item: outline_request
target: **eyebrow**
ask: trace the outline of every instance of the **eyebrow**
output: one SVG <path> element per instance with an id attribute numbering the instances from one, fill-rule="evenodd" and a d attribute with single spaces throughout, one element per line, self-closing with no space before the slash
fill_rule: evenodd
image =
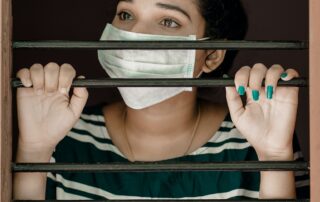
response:
<path id="1" fill-rule="evenodd" d="M 133 0 L 118 0 L 118 2 L 124 2 L 133 3 Z"/>
<path id="2" fill-rule="evenodd" d="M 160 3 L 155 4 L 159 7 L 164 9 L 177 11 L 181 13 L 187 17 L 190 21 L 192 21 L 190 16 L 186 11 L 179 7 L 175 5 Z M 134 1 L 132 0 L 123 0 L 126 1 Z"/>
<path id="3" fill-rule="evenodd" d="M 179 7 L 175 5 L 160 3 L 155 4 L 160 8 L 163 8 L 164 9 L 177 11 L 181 13 L 187 17 L 190 21 L 192 21 L 190 16 L 186 11 Z M 133 0 L 119 0 L 119 2 L 123 2 L 132 3 L 135 1 Z"/>

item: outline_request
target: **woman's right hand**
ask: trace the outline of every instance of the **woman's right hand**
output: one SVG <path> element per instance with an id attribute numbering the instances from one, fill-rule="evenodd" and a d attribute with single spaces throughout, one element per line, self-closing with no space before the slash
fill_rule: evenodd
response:
<path id="1" fill-rule="evenodd" d="M 52 150 L 53 151 L 57 144 L 64 138 L 74 125 L 79 118 L 86 103 L 88 98 L 88 92 L 86 88 L 74 88 L 73 95 L 69 99 L 69 92 L 72 82 L 76 75 L 75 69 L 70 64 L 63 64 L 61 67 L 55 63 L 49 63 L 44 67 L 40 64 L 35 64 L 29 69 L 25 68 L 20 70 L 17 74 L 17 77 L 20 78 L 25 87 L 29 87 L 34 86 L 31 88 L 19 88 L 17 91 L 17 104 L 19 128 L 19 143 L 18 147 L 23 150 L 33 151 L 35 152 Z"/>

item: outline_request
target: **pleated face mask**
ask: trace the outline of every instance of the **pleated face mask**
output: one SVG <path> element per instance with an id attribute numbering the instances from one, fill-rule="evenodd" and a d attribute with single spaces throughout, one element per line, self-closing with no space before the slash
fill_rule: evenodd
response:
<path id="1" fill-rule="evenodd" d="M 196 52 L 195 50 L 98 50 L 98 58 L 100 63 L 104 69 L 111 78 L 193 78 L 195 62 Z M 192 91 L 192 87 L 118 87 L 119 90 L 123 98 L 126 105 L 134 109 L 143 109 L 159 103 L 179 94 L 185 91 Z M 144 34 L 125 31 L 118 29 L 110 24 L 107 24 L 100 40 L 120 41 L 159 41 L 163 40 L 167 41 L 192 40 L 196 40 L 196 35 L 191 35 L 186 37 L 174 36 L 158 35 Z"/>

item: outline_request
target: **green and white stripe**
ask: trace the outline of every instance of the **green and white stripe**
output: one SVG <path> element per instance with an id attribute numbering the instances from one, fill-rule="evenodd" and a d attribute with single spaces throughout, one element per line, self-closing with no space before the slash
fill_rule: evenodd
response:
<path id="1" fill-rule="evenodd" d="M 112 199 L 134 199 L 138 200 L 147 199 L 236 199 L 259 198 L 260 172 L 254 172 L 176 172 L 172 173 L 166 172 L 159 173 L 80 173 L 58 174 L 48 173 L 47 182 L 47 199 L 69 200 Z M 53 156 L 50 162 L 73 163 L 94 163 L 129 162 L 113 143 L 105 126 L 105 119 L 102 113 L 101 106 L 91 108 L 86 108 L 80 119 L 66 137 L 57 147 Z M 201 162 L 258 160 L 255 152 L 253 148 L 240 133 L 235 127 L 228 115 L 221 125 L 219 129 L 207 143 L 189 155 L 182 157 L 168 160 L 167 162 Z M 300 171 L 295 173 L 296 179 L 297 194 L 301 193 L 305 194 L 309 188 L 309 173 Z M 300 161 L 303 157 L 301 151 L 295 149 L 294 158 Z"/>

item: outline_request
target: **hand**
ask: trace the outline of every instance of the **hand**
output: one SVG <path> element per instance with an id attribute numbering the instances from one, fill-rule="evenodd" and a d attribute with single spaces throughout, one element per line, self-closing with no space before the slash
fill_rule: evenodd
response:
<path id="1" fill-rule="evenodd" d="M 287 81 L 299 76 L 295 70 L 289 69 L 285 71 L 280 65 L 274 65 L 268 70 L 266 66 L 262 64 L 256 64 L 251 68 L 247 66 L 241 68 L 236 74 L 235 79 L 236 87 L 226 87 L 227 100 L 232 120 L 239 131 L 245 136 L 248 141 L 255 149 L 260 160 L 281 159 L 288 159 L 291 154 L 292 157 L 292 142 L 295 125 L 298 103 L 298 87 L 277 87 L 278 80 L 281 79 Z M 240 94 L 247 94 L 247 100 L 244 107 L 240 96 Z M 266 79 L 265 84 L 265 88 L 261 88 L 263 79 Z"/>
<path id="2" fill-rule="evenodd" d="M 29 69 L 25 68 L 20 70 L 17 74 L 17 77 L 20 78 L 25 87 L 29 87 L 34 86 L 31 88 L 19 88 L 17 91 L 17 104 L 19 128 L 19 147 L 29 151 L 48 151 L 48 149 L 53 150 L 58 143 L 64 138 L 74 125 L 79 118 L 88 98 L 88 91 L 84 88 L 74 88 L 72 97 L 69 100 L 69 92 L 72 82 L 75 77 L 76 73 L 75 69 L 69 64 L 64 64 L 61 67 L 54 63 L 49 63 L 44 67 L 40 64 L 35 64 Z"/>

